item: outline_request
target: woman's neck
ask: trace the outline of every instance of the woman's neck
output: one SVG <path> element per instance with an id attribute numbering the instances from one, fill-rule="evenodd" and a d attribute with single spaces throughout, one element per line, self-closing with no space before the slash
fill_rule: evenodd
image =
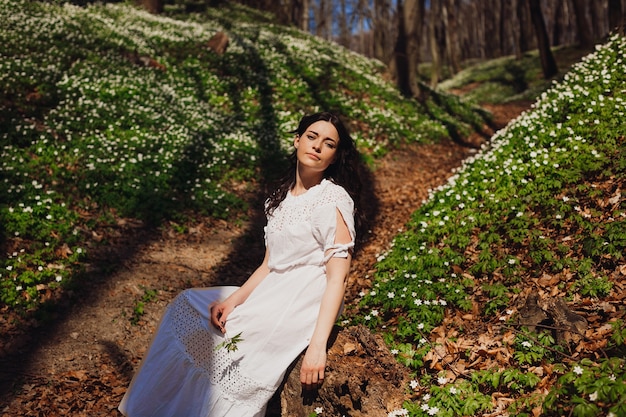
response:
<path id="1" fill-rule="evenodd" d="M 300 169 L 296 169 L 296 175 L 295 182 L 294 186 L 291 191 L 292 195 L 296 196 L 305 193 L 309 189 L 314 186 L 320 184 L 324 178 L 322 172 L 318 173 L 303 173 Z"/>

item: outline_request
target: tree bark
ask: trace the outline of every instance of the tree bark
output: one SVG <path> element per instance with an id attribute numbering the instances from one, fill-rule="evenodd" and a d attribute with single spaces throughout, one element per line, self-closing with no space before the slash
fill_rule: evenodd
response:
<path id="1" fill-rule="evenodd" d="M 529 5 L 527 0 L 517 0 L 517 16 L 519 24 L 519 37 L 518 41 L 519 49 L 519 53 L 518 58 L 521 58 L 521 56 L 532 48 L 532 35 L 533 31 L 532 24 L 532 20 L 530 17 Z"/>
<path id="2" fill-rule="evenodd" d="M 543 16 L 541 9 L 540 0 L 528 0 L 530 8 L 530 14 L 535 30 L 541 62 L 544 78 L 548 79 L 555 75 L 558 71 L 556 62 L 550 48 L 550 44 Z"/>
<path id="3" fill-rule="evenodd" d="M 396 44 L 394 51 L 395 57 L 395 68 L 397 85 L 402 94 L 408 97 L 420 98 L 420 91 L 417 78 L 418 74 L 418 65 L 420 61 L 420 44 L 419 42 L 423 27 L 422 23 L 425 0 L 398 0 L 397 4 L 398 24 L 398 34 Z"/>
<path id="4" fill-rule="evenodd" d="M 309 1 L 307 0 L 302 0 L 301 2 L 300 23 L 299 27 L 304 31 L 308 32 L 309 28 Z"/>
<path id="5" fill-rule="evenodd" d="M 388 63 L 391 56 L 390 50 L 392 35 L 392 25 L 390 12 L 391 6 L 389 0 L 375 0 L 374 3 L 373 28 L 373 38 L 374 46 L 373 56 L 385 63 Z"/>
<path id="6" fill-rule="evenodd" d="M 483 7 L 482 12 L 484 16 L 485 29 L 484 30 L 484 43 L 486 46 L 486 57 L 491 59 L 500 56 L 500 34 L 498 21 L 499 9 L 496 5 L 494 0 L 486 0 L 482 2 Z"/>
<path id="7" fill-rule="evenodd" d="M 622 4 L 621 0 L 609 0 L 607 12 L 608 12 L 609 30 L 624 35 L 625 33 L 624 27 L 625 27 L 626 18 Z"/>
<path id="8" fill-rule="evenodd" d="M 410 92 L 408 78 L 408 69 L 406 47 L 407 40 L 406 31 L 404 24 L 404 7 L 403 0 L 398 0 L 397 5 L 397 20 L 398 28 L 394 50 L 393 58 L 390 63 L 390 72 L 394 78 L 399 91 L 405 96 L 411 93 Z"/>
<path id="9" fill-rule="evenodd" d="M 555 329 L 555 334 L 557 343 L 562 344 L 578 344 L 584 337 L 585 332 L 588 327 L 588 323 L 586 319 L 572 311 L 562 297 L 552 297 L 540 298 L 537 292 L 531 292 L 526 295 L 519 308 L 518 324 L 527 327 L 532 333 L 542 328 L 542 322 L 548 320 L 552 322 Z"/>
<path id="10" fill-rule="evenodd" d="M 405 388 L 409 381 L 408 369 L 397 362 L 379 335 L 375 335 L 362 325 L 340 329 L 336 328 L 329 343 L 327 363 L 324 382 L 316 391 L 303 391 L 300 381 L 300 368 L 303 355 L 288 370 L 283 384 L 270 403 L 266 417 L 307 417 L 315 413 L 317 406 L 322 408 L 322 415 L 329 416 L 376 417 L 385 416 L 393 410 L 401 408 L 404 398 Z"/>
<path id="11" fill-rule="evenodd" d="M 607 32 L 607 22 L 602 18 L 607 15 L 604 12 L 605 2 L 594 1 L 589 3 L 589 12 L 591 20 L 591 36 L 593 44 L 596 40 L 601 38 L 605 36 Z"/>
<path id="12" fill-rule="evenodd" d="M 582 48 L 591 48 L 593 45 L 593 38 L 586 14 L 586 0 L 572 0 L 575 14 L 579 37 L 579 43 Z"/>
<path id="13" fill-rule="evenodd" d="M 460 56 L 459 34 L 458 32 L 459 24 L 458 24 L 460 5 L 458 0 L 447 0 L 447 17 L 446 40 L 447 54 L 453 75 L 461 71 Z"/>
<path id="14" fill-rule="evenodd" d="M 471 6 L 473 10 L 474 20 L 477 23 L 471 26 L 474 28 L 474 42 L 473 42 L 476 46 L 476 57 L 481 58 L 485 58 L 486 54 L 485 41 L 485 18 L 482 7 L 474 2 L 473 1 Z"/>
<path id="15" fill-rule="evenodd" d="M 315 35 L 321 38 L 326 39 L 330 39 L 329 22 L 329 13 L 327 9 L 327 4 L 326 0 L 319 0 L 316 8 L 314 5 L 315 27 Z M 330 20 L 332 21 L 332 17 Z"/>
<path id="16" fill-rule="evenodd" d="M 552 37 L 552 45 L 557 46 L 563 44 L 563 39 L 562 39 L 564 31 L 564 18 L 563 14 L 564 10 L 564 2 L 558 0 L 554 11 Z"/>
<path id="17" fill-rule="evenodd" d="M 350 40 L 349 19 L 348 17 L 346 0 L 340 0 L 340 10 L 338 18 L 339 34 L 339 44 L 347 48 L 351 47 L 350 46 Z"/>
<path id="18" fill-rule="evenodd" d="M 511 20 L 509 17 L 508 9 L 509 9 L 509 0 L 500 0 L 499 5 L 500 12 L 499 17 L 500 50 L 502 55 L 508 55 L 510 52 L 509 43 L 510 37 L 508 36 L 510 25 Z"/>
<path id="19" fill-rule="evenodd" d="M 441 77 L 442 67 L 442 52 L 444 47 L 442 39 L 441 17 L 444 14 L 441 0 L 430 0 L 429 23 L 429 41 L 431 57 L 432 61 L 430 83 L 431 87 L 435 88 L 437 85 Z"/>
<path id="20" fill-rule="evenodd" d="M 356 12 L 358 21 L 358 41 L 359 43 L 358 50 L 362 55 L 366 56 L 371 57 L 371 51 L 368 46 L 368 42 L 366 34 L 365 27 L 367 12 L 367 3 L 363 0 L 358 0 L 357 6 L 357 10 L 352 12 Z"/>
<path id="21" fill-rule="evenodd" d="M 142 4 L 143 7 L 150 13 L 155 14 L 159 14 L 163 12 L 164 6 L 164 0 L 141 0 Z"/>

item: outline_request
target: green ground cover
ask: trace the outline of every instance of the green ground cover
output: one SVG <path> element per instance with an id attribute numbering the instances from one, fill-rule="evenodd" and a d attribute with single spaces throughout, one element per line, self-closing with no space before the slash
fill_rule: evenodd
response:
<path id="1" fill-rule="evenodd" d="M 391 248 L 379 257 L 372 290 L 363 292 L 358 314 L 347 317 L 349 322 L 363 323 L 384 334 L 400 360 L 413 370 L 415 378 L 411 386 L 420 395 L 396 415 L 427 416 L 460 416 L 494 412 L 493 394 L 500 394 L 512 400 L 506 409 L 514 415 L 530 416 L 537 407 L 543 407 L 543 415 L 610 416 L 626 415 L 626 370 L 624 342 L 623 301 L 626 243 L 626 201 L 624 194 L 626 171 L 626 39 L 615 36 L 572 68 L 562 80 L 543 93 L 532 108 L 496 134 L 477 156 L 469 160 L 415 212 L 405 231 L 396 237 Z M 616 307 L 616 314 L 607 316 L 595 326 L 608 326 L 602 350 L 558 343 L 550 331 L 537 335 L 515 325 L 517 313 L 511 301 L 542 279 L 551 279 L 551 295 L 600 312 L 603 302 Z M 503 365 L 461 376 L 452 367 L 436 371 L 424 365 L 441 346 L 434 335 L 457 315 L 474 312 L 473 319 L 499 326 L 496 335 L 512 357 Z M 470 332 L 460 329 L 448 338 L 459 341 Z M 541 382 L 549 370 L 551 382 L 549 391 Z"/>
<path id="2" fill-rule="evenodd" d="M 268 17 L 234 5 L 193 14 L 180 14 L 180 8 L 171 8 L 164 16 L 155 16 L 124 3 L 79 7 L 63 2 L 34 2 L 19 0 L 0 1 L 0 150 L 0 247 L 0 304 L 12 311 L 35 309 L 44 299 L 79 275 L 98 226 L 113 224 L 120 218 L 135 218 L 154 226 L 166 219 L 184 218 L 186 213 L 234 220 L 244 212 L 249 192 L 281 171 L 292 141 L 289 133 L 303 114 L 323 110 L 337 111 L 352 122 L 352 131 L 365 158 L 371 161 L 399 142 L 437 141 L 453 132 L 469 132 L 482 122 L 481 114 L 450 95 L 440 95 L 425 105 L 400 96 L 391 83 L 382 79 L 383 65 L 304 33 L 273 24 Z M 226 53 L 218 55 L 207 46 L 210 39 L 220 30 L 228 34 L 230 42 Z"/>
<path id="3" fill-rule="evenodd" d="M 465 101 L 477 103 L 505 103 L 513 101 L 524 100 L 534 101 L 539 95 L 549 87 L 553 80 L 547 80 L 543 77 L 539 55 L 537 50 L 532 50 L 523 54 L 519 59 L 514 56 L 506 56 L 489 60 L 470 60 L 464 64 L 465 68 L 453 76 L 449 76 L 438 85 L 439 89 L 446 91 L 465 90 L 463 96 Z M 573 64 L 577 63 L 588 52 L 582 51 L 576 45 L 553 47 L 552 52 L 558 64 L 558 73 L 557 78 L 562 78 Z M 428 76 L 429 64 L 424 64 L 422 72 Z"/>

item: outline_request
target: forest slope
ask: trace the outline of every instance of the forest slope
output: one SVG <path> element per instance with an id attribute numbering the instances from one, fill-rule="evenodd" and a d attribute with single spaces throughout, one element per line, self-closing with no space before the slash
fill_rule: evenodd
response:
<path id="1" fill-rule="evenodd" d="M 451 142 L 483 125 L 482 113 L 450 95 L 436 95 L 424 105 L 400 97 L 382 77 L 382 65 L 301 33 L 273 25 L 267 16 L 246 14 L 245 9 L 214 10 L 190 20 L 152 16 L 124 5 L 77 7 L 9 0 L 0 4 L 2 87 L 2 203 L 0 207 L 2 258 L 2 411 L 7 415 L 112 415 L 165 305 L 181 288 L 242 281 L 260 256 L 260 190 L 279 172 L 290 142 L 289 133 L 302 113 L 327 108 L 345 114 L 371 170 L 373 218 L 372 233 L 355 263 L 345 324 L 363 322 L 385 335 L 394 355 L 415 374 L 407 393 L 406 413 L 413 415 L 446 415 L 535 413 L 543 405 L 547 414 L 593 415 L 599 410 L 620 415 L 624 401 L 623 325 L 624 237 L 624 80 L 624 40 L 615 39 L 588 58 L 561 84 L 541 98 L 535 108 L 494 137 L 493 145 L 467 161 L 472 149 Z M 546 321 L 531 323 L 551 332 L 534 335 L 514 321 L 532 291 L 542 298 L 563 296 L 567 309 L 590 324 L 582 340 L 552 340 L 559 327 Z M 232 41 L 223 56 L 209 49 L 209 39 L 222 30 Z M 445 186 L 452 169 L 468 161 Z M 580 384 L 570 383 L 581 372 Z"/>
<path id="2" fill-rule="evenodd" d="M 626 89 L 625 38 L 616 36 L 587 56 L 541 96 L 530 109 L 494 135 L 477 155 L 467 160 L 445 185 L 433 190 L 389 248 L 378 255 L 378 263 L 357 307 L 347 315 L 346 324 L 364 324 L 384 334 L 398 360 L 413 370 L 412 399 L 405 404 L 408 416 L 446 415 L 545 415 L 564 416 L 626 415 L 624 300 L 626 296 L 626 200 L 623 192 L 626 186 Z"/>
<path id="3" fill-rule="evenodd" d="M 323 110 L 336 111 L 348 120 L 365 161 L 370 163 L 399 143 L 435 142 L 451 135 L 466 136 L 484 124 L 482 113 L 460 102 L 454 95 L 435 94 L 424 104 L 400 96 L 390 82 L 383 80 L 383 65 L 302 32 L 274 25 L 268 17 L 234 5 L 208 10 L 203 14 L 158 17 L 124 4 L 94 5 L 82 8 L 66 4 L 9 0 L 0 3 L 0 51 L 1 87 L 0 140 L 2 144 L 0 230 L 2 251 L 0 285 L 0 302 L 10 311 L 32 311 L 61 294 L 63 288 L 78 283 L 81 269 L 89 268 L 89 252 L 114 238 L 121 221 L 152 229 L 170 220 L 182 224 L 198 215 L 231 221 L 245 217 L 247 208 L 264 197 L 267 184 L 281 174 L 291 145 L 291 132 L 303 114 Z M 224 51 L 215 51 L 213 40 L 224 34 L 229 41 Z"/>

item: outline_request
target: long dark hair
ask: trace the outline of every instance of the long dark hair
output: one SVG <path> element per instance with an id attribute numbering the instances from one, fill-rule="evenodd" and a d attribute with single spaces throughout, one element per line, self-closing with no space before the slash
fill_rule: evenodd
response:
<path id="1" fill-rule="evenodd" d="M 358 170 L 359 156 L 355 143 L 344 124 L 338 116 L 329 112 L 320 112 L 310 115 L 306 115 L 302 117 L 296 130 L 290 132 L 300 136 L 304 134 L 310 125 L 319 121 L 325 121 L 331 123 L 337 129 L 339 140 L 335 161 L 325 171 L 323 177 L 343 187 L 354 201 L 355 207 L 355 225 L 358 233 L 362 222 L 361 218 L 362 212 L 360 205 L 360 198 L 362 185 Z M 276 189 L 272 192 L 268 198 L 265 210 L 266 215 L 271 214 L 285 198 L 288 192 L 295 186 L 297 161 L 296 149 L 289 157 L 290 166 Z"/>

